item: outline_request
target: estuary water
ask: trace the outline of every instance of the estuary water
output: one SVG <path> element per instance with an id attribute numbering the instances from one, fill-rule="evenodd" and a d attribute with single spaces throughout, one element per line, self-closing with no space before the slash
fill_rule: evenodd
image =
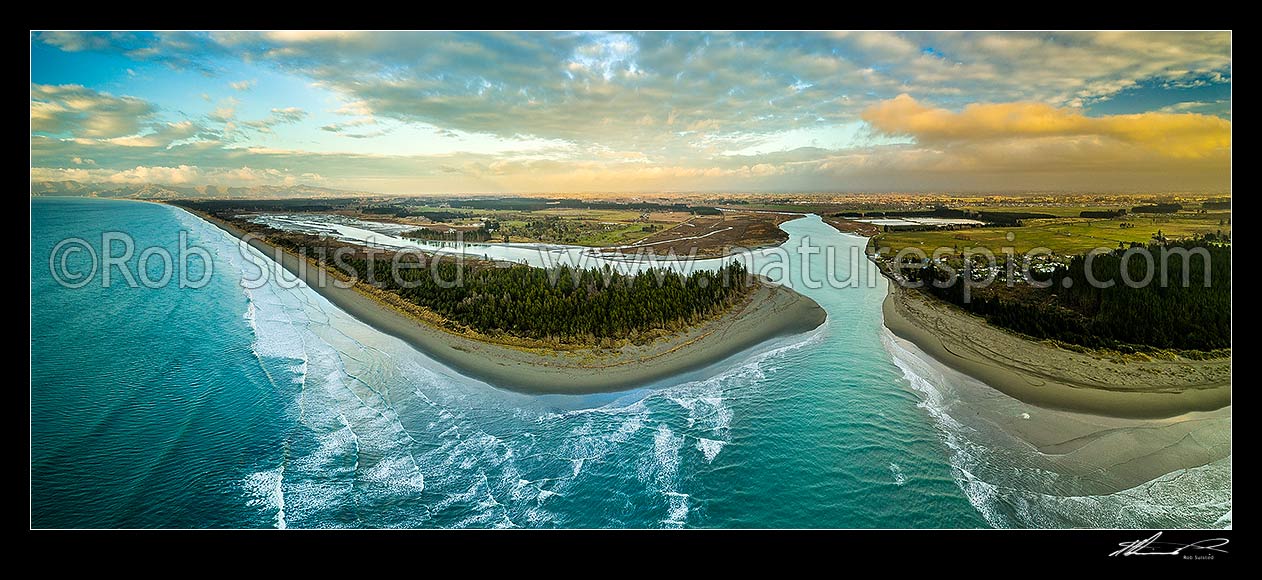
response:
<path id="1" fill-rule="evenodd" d="M 310 289 L 279 275 L 260 287 L 242 288 L 241 277 L 277 267 L 210 224 L 172 206 L 115 200 L 35 198 L 31 208 L 31 523 L 35 528 L 254 527 L 476 527 L 965 528 L 999 526 L 1206 526 L 1230 522 L 1230 463 L 1176 472 L 1132 490 L 1095 496 L 1050 493 L 1030 486 L 1021 447 L 960 420 L 960 389 L 987 389 L 946 371 L 883 329 L 881 309 L 887 282 L 865 265 L 862 238 L 839 233 L 813 215 L 786 223 L 788 265 L 764 272 L 819 302 L 829 321 L 809 334 L 778 339 L 697 372 L 631 391 L 609 394 L 532 396 L 501 390 L 459 375 L 409 346 L 350 317 Z M 78 289 L 56 283 L 54 271 L 90 272 L 91 254 L 65 251 L 64 239 L 80 238 L 103 259 L 102 233 L 127 232 L 136 246 L 126 268 L 136 274 L 142 249 L 159 245 L 175 256 L 173 280 L 159 287 L 129 287 L 117 266 L 107 287 L 100 274 Z M 804 237 L 837 250 L 808 256 L 815 277 L 847 278 L 855 259 L 858 285 L 840 289 L 803 280 L 796 246 Z M 180 274 L 198 281 L 206 266 L 196 258 L 179 261 L 180 234 L 209 254 L 214 272 L 203 287 L 179 287 Z M 145 273 L 161 277 L 163 260 L 152 258 Z M 766 266 L 769 254 L 759 253 L 754 267 Z"/>

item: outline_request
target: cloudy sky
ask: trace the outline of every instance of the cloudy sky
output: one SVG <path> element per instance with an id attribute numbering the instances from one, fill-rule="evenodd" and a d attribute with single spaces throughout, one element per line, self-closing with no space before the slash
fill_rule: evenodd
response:
<path id="1" fill-rule="evenodd" d="M 403 33 L 286 31 L 190 33 L 34 33 L 31 37 L 31 180 L 224 185 L 303 184 L 391 193 L 713 191 L 1227 191 L 1230 187 L 1231 119 L 1230 33 L 829 33 Z"/>

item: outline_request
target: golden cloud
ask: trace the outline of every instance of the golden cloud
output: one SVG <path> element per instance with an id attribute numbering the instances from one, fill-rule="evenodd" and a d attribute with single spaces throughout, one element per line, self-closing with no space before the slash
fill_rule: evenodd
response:
<path id="1" fill-rule="evenodd" d="M 926 106 L 907 94 L 872 105 L 862 113 L 862 118 L 879 131 L 889 134 L 913 136 L 918 143 L 931 145 L 972 144 L 998 140 L 1023 141 L 1041 139 L 1050 141 L 1095 139 L 1123 146 L 1139 147 L 1165 157 L 1180 159 L 1199 159 L 1228 156 L 1231 145 L 1231 121 L 1203 114 L 1154 112 L 1096 117 L 1089 117 L 1074 109 L 1058 108 L 1042 103 L 1023 102 L 968 105 L 959 112 Z"/>

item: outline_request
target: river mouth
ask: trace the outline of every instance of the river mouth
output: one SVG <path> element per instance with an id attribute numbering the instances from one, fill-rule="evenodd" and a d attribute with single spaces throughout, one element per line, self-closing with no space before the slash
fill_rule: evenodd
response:
<path id="1" fill-rule="evenodd" d="M 270 284 L 247 291 L 238 284 L 244 269 L 235 239 L 192 216 L 156 204 L 35 200 L 33 206 L 32 263 L 39 264 L 58 239 L 124 229 L 140 242 L 175 244 L 177 230 L 211 252 L 220 276 L 204 289 L 62 289 L 32 268 L 32 525 L 36 527 L 433 527 L 758 528 L 1194 527 L 1230 525 L 1230 457 L 1202 468 L 1173 471 L 1129 488 L 1121 481 L 1073 491 L 1064 472 L 1047 481 L 1009 472 L 1047 454 L 981 423 L 945 430 L 935 412 L 940 401 L 948 417 L 977 407 L 992 416 L 1041 411 L 1013 407 L 1015 401 L 984 386 L 952 395 L 950 376 L 933 377 L 933 361 L 908 362 L 887 351 L 881 313 L 885 281 L 861 268 L 857 287 L 813 288 L 792 268 L 772 273 L 826 309 L 829 321 L 810 333 L 778 339 L 707 369 L 629 391 L 575 395 L 530 395 L 498 389 L 467 377 L 355 319 L 307 287 Z M 810 217 L 783 223 L 791 247 L 807 236 L 838 247 L 834 256 L 789 254 L 823 269 L 830 258 L 840 273 L 851 268 L 849 247 L 862 248 L 865 239 L 841 234 Z M 930 386 L 916 384 L 899 363 L 912 367 Z M 138 377 L 125 387 L 118 377 Z"/>

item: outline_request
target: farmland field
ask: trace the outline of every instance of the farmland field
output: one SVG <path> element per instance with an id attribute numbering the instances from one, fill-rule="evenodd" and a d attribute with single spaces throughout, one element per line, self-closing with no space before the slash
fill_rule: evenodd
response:
<path id="1" fill-rule="evenodd" d="M 892 254 L 906 247 L 916 246 L 929 253 L 939 247 L 959 248 L 984 247 L 998 254 L 1002 248 L 1012 247 L 1017 254 L 1023 254 L 1034 248 L 1043 247 L 1062 255 L 1081 254 L 1098 247 L 1113 249 L 1120 243 L 1148 243 L 1159 231 L 1167 238 L 1176 239 L 1221 232 L 1228 235 L 1231 231 L 1230 212 L 1217 211 L 1203 214 L 1184 212 L 1173 214 L 1134 214 L 1115 219 L 1088 219 L 1075 217 L 1029 220 L 1021 227 L 992 227 L 949 231 L 945 230 L 890 232 L 883 233 L 873 239 L 872 245 L 876 248 L 887 247 Z M 1075 215 L 1088 208 L 1072 208 Z M 1037 208 L 1042 212 L 1048 208 Z"/>

